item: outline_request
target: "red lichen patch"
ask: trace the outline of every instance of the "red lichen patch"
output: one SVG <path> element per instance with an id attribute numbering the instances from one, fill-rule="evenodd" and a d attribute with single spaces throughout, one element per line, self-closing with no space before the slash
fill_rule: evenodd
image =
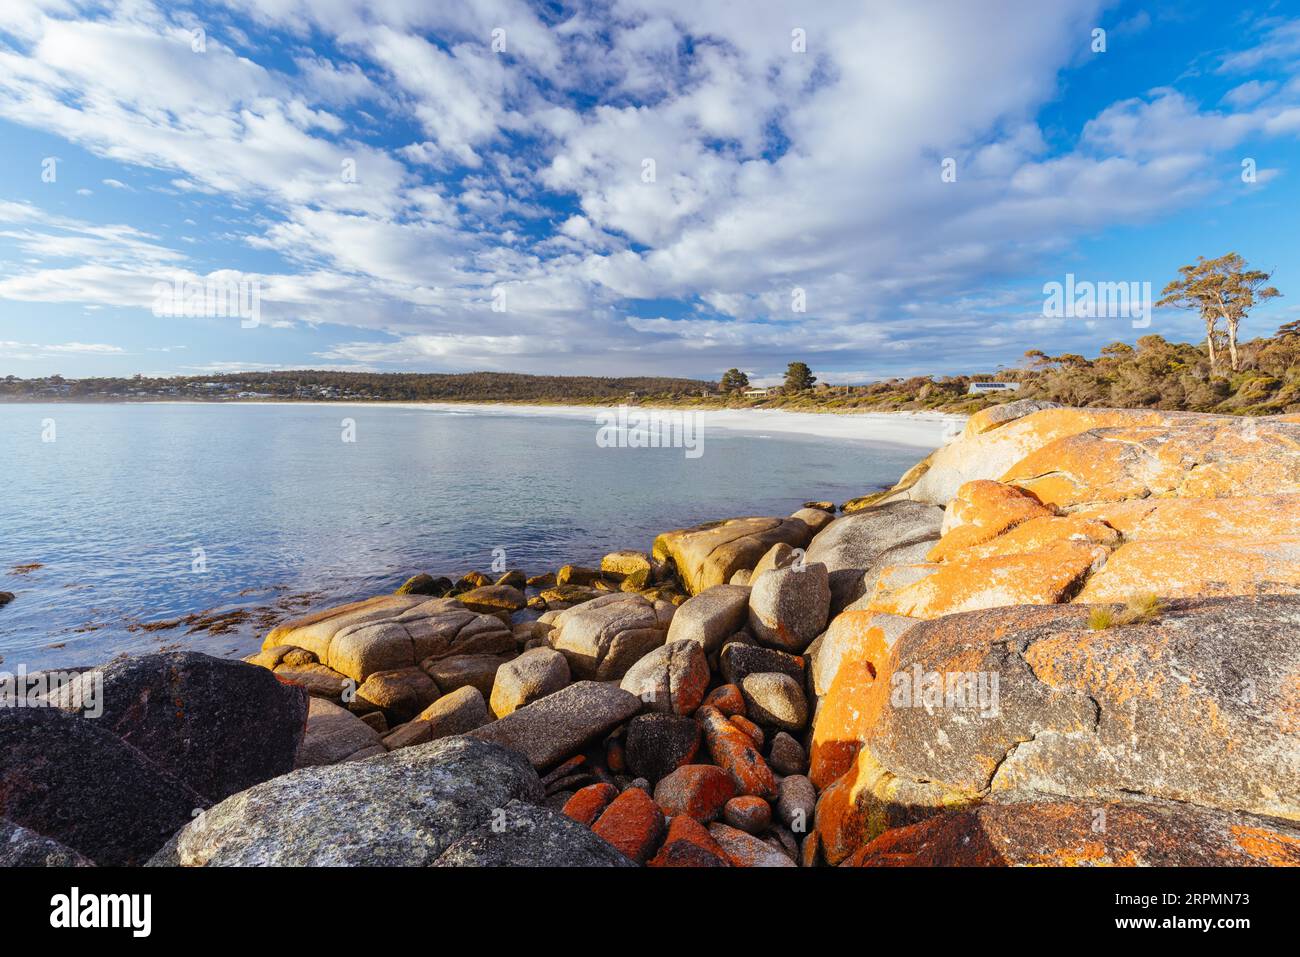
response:
<path id="1" fill-rule="evenodd" d="M 693 818 L 684 814 L 673 818 L 663 845 L 657 855 L 647 863 L 651 867 L 731 867 L 730 860 L 705 827 Z"/>
<path id="2" fill-rule="evenodd" d="M 677 769 L 659 781 L 654 792 L 654 799 L 664 813 L 672 817 L 687 816 L 705 824 L 718 817 L 727 801 L 736 794 L 736 786 L 731 777 L 720 768 L 713 765 L 687 765 Z"/>
<path id="3" fill-rule="evenodd" d="M 739 687 L 733 684 L 725 684 L 714 689 L 705 697 L 700 708 L 711 707 L 728 716 L 744 715 L 746 711 L 745 703 Z"/>
<path id="4" fill-rule="evenodd" d="M 751 740 L 755 747 L 761 748 L 764 744 L 765 738 L 764 732 L 759 726 L 742 715 L 734 715 L 729 718 L 731 723 L 745 733 Z"/>
<path id="5" fill-rule="evenodd" d="M 714 708 L 701 708 L 697 715 L 703 731 L 707 747 L 714 762 L 731 776 L 739 793 L 759 796 L 770 800 L 776 798 L 776 784 L 772 772 L 753 743 L 751 738 Z"/>
<path id="6" fill-rule="evenodd" d="M 593 832 L 608 842 L 630 859 L 643 864 L 652 856 L 663 834 L 665 825 L 663 813 L 652 798 L 639 788 L 633 787 L 622 792 L 608 806 L 592 826 Z"/>
<path id="7" fill-rule="evenodd" d="M 618 789 L 610 784 L 601 782 L 589 785 L 582 788 L 572 795 L 563 807 L 563 814 L 587 827 L 591 827 L 610 803 L 618 796 Z"/>

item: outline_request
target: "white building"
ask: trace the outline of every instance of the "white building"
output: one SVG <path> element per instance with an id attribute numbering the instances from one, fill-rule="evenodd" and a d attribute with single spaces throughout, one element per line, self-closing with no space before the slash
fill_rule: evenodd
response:
<path id="1" fill-rule="evenodd" d="M 994 382 L 972 382 L 969 387 L 968 394 L 984 394 L 992 392 L 1018 391 L 1020 387 L 1020 383 Z"/>

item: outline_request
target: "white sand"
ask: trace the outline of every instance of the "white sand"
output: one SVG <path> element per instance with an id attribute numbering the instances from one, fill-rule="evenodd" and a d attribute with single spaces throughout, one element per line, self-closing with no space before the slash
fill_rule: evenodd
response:
<path id="1" fill-rule="evenodd" d="M 705 430 L 714 428 L 763 434 L 781 433 L 859 441 L 881 442 L 932 449 L 945 444 L 959 433 L 967 416 L 928 412 L 872 413 L 810 413 L 771 409 L 666 409 L 661 411 L 690 411 L 698 414 Z M 444 413 L 582 418 L 596 423 L 597 413 L 615 411 L 617 407 L 454 403 L 395 403 L 338 403 L 344 405 L 367 405 L 420 409 Z"/>

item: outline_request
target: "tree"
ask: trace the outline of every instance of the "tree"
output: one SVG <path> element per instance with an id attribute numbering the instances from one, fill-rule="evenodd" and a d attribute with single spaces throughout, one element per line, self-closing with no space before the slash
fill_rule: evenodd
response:
<path id="1" fill-rule="evenodd" d="M 736 368 L 731 368 L 724 373 L 720 381 L 720 390 L 723 392 L 733 392 L 740 391 L 748 387 L 750 383 L 747 375 Z"/>
<path id="2" fill-rule="evenodd" d="M 1171 305 L 1199 311 L 1206 328 L 1206 339 L 1212 371 L 1217 363 L 1216 343 L 1219 320 L 1224 322 L 1232 371 L 1239 371 L 1238 330 L 1247 313 L 1257 304 L 1282 295 L 1275 287 L 1267 286 L 1271 273 L 1248 269 L 1244 258 L 1233 251 L 1216 259 L 1208 260 L 1199 256 L 1196 263 L 1180 267 L 1181 279 L 1170 282 L 1162 291 L 1162 297 L 1157 306 Z"/>
<path id="3" fill-rule="evenodd" d="M 812 375 L 810 368 L 806 363 L 799 361 L 788 363 L 784 384 L 785 392 L 796 392 L 811 389 L 816 382 L 816 377 Z"/>

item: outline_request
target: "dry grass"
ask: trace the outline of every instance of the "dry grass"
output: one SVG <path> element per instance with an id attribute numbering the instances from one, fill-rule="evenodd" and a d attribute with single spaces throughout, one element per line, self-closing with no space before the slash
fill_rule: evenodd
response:
<path id="1" fill-rule="evenodd" d="M 1099 605 L 1092 608 L 1089 616 L 1088 625 L 1090 630 L 1098 631 L 1110 628 L 1154 621 L 1158 618 L 1163 609 L 1159 598 L 1153 593 L 1142 593 L 1132 597 L 1122 606 Z"/>

